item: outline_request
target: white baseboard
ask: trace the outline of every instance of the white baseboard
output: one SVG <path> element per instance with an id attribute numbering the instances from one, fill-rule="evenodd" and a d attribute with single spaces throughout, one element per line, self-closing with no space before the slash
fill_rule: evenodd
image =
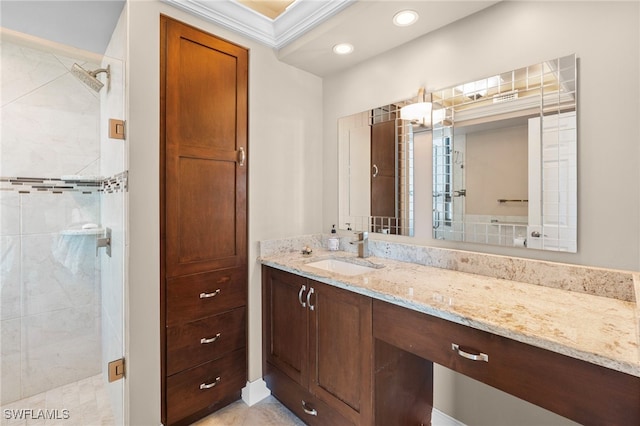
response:
<path id="1" fill-rule="evenodd" d="M 431 426 L 466 426 L 465 424 L 434 408 L 433 407 L 432 414 L 432 419 Z"/>
<path id="2" fill-rule="evenodd" d="M 242 390 L 242 400 L 249 406 L 251 406 L 271 395 L 270 391 L 267 387 L 266 383 L 263 379 L 259 379 L 252 382 L 247 382 L 247 384 Z"/>

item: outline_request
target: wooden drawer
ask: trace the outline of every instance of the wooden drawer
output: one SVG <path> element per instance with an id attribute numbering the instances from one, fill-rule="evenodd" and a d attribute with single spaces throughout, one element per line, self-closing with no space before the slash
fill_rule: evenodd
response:
<path id="1" fill-rule="evenodd" d="M 241 390 L 246 384 L 246 352 L 244 348 L 230 353 L 222 358 L 204 364 L 167 378 L 167 423 L 173 424 L 195 413 L 205 411 L 213 411 L 228 403 L 228 396 L 235 393 L 239 395 Z"/>
<path id="2" fill-rule="evenodd" d="M 246 305 L 247 289 L 245 269 L 235 268 L 212 272 L 190 275 L 167 280 L 167 302 L 166 325 L 170 326 L 185 322 L 193 321 L 207 317 L 239 307 Z"/>
<path id="3" fill-rule="evenodd" d="M 246 322 L 246 308 L 242 307 L 200 320 L 167 328 L 167 375 L 172 375 L 186 369 L 218 358 L 226 353 L 246 346 L 246 336 L 245 332 Z"/>
<path id="4" fill-rule="evenodd" d="M 272 393 L 277 399 L 297 416 L 309 425 L 328 426 L 351 426 L 355 425 L 340 414 L 276 368 L 268 364 L 267 365 L 268 372 L 265 374 L 264 379 Z M 315 415 L 305 412 L 305 407 L 303 407 L 303 400 L 308 411 L 315 412 Z"/>
<path id="5" fill-rule="evenodd" d="M 640 378 L 506 338 L 380 301 L 374 301 L 373 312 L 373 330 L 375 338 L 442 365 L 583 424 L 606 424 L 615 425 L 640 424 L 640 405 L 637 400 L 640 393 Z M 488 361 L 467 359 L 452 348 L 453 342 L 468 354 L 487 354 Z"/>

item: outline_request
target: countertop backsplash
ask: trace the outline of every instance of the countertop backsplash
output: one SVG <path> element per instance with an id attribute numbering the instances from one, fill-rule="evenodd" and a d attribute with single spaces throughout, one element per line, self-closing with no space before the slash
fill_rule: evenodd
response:
<path id="1" fill-rule="evenodd" d="M 532 284 L 616 299 L 629 302 L 637 302 L 636 294 L 640 294 L 640 273 L 610 269 L 560 263 L 458 250 L 414 245 L 369 239 L 369 249 L 372 256 L 445 269 Z M 327 238 L 337 236 L 334 234 L 314 234 L 280 239 L 260 241 L 260 257 L 270 256 L 301 251 L 306 246 L 315 249 L 327 248 Z M 340 250 L 356 253 L 357 247 L 348 243 L 354 238 L 338 234 L 340 241 Z"/>

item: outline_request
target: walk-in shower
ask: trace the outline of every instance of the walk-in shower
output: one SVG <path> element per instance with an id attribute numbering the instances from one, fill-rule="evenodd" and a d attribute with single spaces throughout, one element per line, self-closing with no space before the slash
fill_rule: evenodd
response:
<path id="1" fill-rule="evenodd" d="M 127 198 L 126 141 L 109 139 L 108 118 L 124 119 L 124 62 L 125 46 L 109 47 L 106 56 L 99 55 L 9 32 L 2 31 L 1 74 L 2 91 L 0 153 L 0 346 L 1 350 L 0 399 L 4 418 L 44 412 L 47 418 L 69 420 L 69 424 L 123 424 L 123 381 L 108 383 L 107 363 L 123 356 L 126 212 Z M 106 254 L 107 228 L 111 231 L 108 240 L 111 257 Z M 112 89 L 99 91 L 110 82 Z"/>

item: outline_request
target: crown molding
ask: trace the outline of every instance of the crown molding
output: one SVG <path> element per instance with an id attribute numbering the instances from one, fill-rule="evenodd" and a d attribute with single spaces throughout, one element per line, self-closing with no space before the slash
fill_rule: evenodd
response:
<path id="1" fill-rule="evenodd" d="M 231 0 L 161 0 L 166 3 L 251 38 L 263 44 L 276 49 L 280 49 L 286 45 L 355 2 L 355 0 L 328 0 L 324 1 L 312 0 L 297 0 L 281 15 L 274 20 L 266 17 L 241 4 Z"/>

